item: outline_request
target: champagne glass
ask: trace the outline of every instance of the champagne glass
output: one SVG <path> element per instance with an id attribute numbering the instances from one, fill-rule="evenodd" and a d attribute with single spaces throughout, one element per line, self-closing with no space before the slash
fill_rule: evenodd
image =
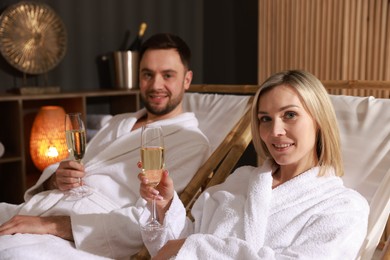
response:
<path id="1" fill-rule="evenodd" d="M 158 185 L 161 179 L 164 166 L 164 145 L 163 134 L 161 126 L 151 125 L 146 125 L 142 127 L 141 142 L 141 151 L 142 173 L 148 178 L 150 186 L 155 187 Z M 160 229 L 162 227 L 157 218 L 156 209 L 156 202 L 154 197 L 152 203 L 152 207 L 151 216 L 149 220 L 146 225 L 142 227 L 144 229 L 148 231 L 152 231 Z"/>
<path id="2" fill-rule="evenodd" d="M 84 157 L 86 146 L 86 133 L 84 124 L 81 117 L 81 113 L 67 113 L 65 117 L 65 126 L 66 140 L 70 156 L 75 160 L 80 163 L 82 163 L 82 158 Z M 82 184 L 81 177 L 79 181 L 82 186 L 75 188 L 71 189 L 68 193 L 68 199 L 73 200 L 79 199 L 89 195 L 92 193 L 92 190 L 86 186 Z"/>

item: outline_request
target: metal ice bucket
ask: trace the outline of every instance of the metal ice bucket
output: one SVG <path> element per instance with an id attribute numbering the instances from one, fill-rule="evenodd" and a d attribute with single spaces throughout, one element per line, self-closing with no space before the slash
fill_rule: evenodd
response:
<path id="1" fill-rule="evenodd" d="M 138 52 L 128 51 L 114 51 L 113 54 L 115 78 L 115 87 L 122 89 L 134 89 L 138 88 L 138 59 L 139 57 Z"/>

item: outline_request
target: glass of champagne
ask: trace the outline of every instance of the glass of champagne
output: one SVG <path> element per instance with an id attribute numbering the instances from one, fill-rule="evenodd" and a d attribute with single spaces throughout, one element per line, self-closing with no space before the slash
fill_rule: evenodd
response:
<path id="1" fill-rule="evenodd" d="M 163 134 L 161 126 L 151 125 L 146 125 L 142 127 L 141 142 L 141 151 L 142 173 L 148 178 L 150 186 L 156 187 L 159 183 L 161 179 L 164 166 L 164 145 Z M 149 220 L 143 228 L 148 231 L 152 231 L 160 229 L 162 227 L 157 218 L 156 209 L 156 202 L 153 197 L 152 203 L 152 207 L 151 216 Z"/>
<path id="2" fill-rule="evenodd" d="M 68 148 L 69 153 L 72 159 L 76 160 L 77 162 L 82 163 L 82 158 L 84 157 L 86 146 L 86 133 L 84 124 L 81 117 L 81 113 L 67 113 L 65 117 L 65 126 L 66 140 Z M 86 186 L 82 184 L 81 177 L 79 180 L 81 186 L 71 189 L 68 193 L 68 199 L 73 200 L 79 199 L 89 195 L 92 193 L 92 190 Z"/>

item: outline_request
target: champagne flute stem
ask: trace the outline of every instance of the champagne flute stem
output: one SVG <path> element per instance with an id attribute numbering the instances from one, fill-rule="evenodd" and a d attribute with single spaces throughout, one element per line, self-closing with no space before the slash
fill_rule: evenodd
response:
<path id="1" fill-rule="evenodd" d="M 81 178 L 79 178 L 80 187 L 83 186 L 83 183 Z M 81 159 L 76 159 L 77 162 L 81 164 Z"/>
<path id="2" fill-rule="evenodd" d="M 153 222 L 157 222 L 157 217 L 155 216 L 157 216 L 156 201 L 154 197 L 153 196 L 152 203 L 152 212 L 151 221 Z"/>

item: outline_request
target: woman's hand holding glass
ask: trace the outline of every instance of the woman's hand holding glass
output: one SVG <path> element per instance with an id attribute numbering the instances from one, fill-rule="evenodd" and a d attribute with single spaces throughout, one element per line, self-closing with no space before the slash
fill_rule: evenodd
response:
<path id="1" fill-rule="evenodd" d="M 155 199 L 156 203 L 156 207 L 157 213 L 161 222 L 164 222 L 164 217 L 170 206 L 173 199 L 174 193 L 174 186 L 173 181 L 169 175 L 168 171 L 164 170 L 162 177 L 158 186 L 154 187 L 148 185 L 149 181 L 145 175 L 141 173 L 138 176 L 140 183 L 140 193 L 143 198 L 148 201 Z M 185 241 L 185 237 L 184 239 L 177 239 L 169 240 L 159 251 L 157 255 L 152 258 L 154 259 L 169 259 L 177 255 Z M 141 168 L 141 161 L 138 165 L 139 168 Z"/>
<path id="2" fill-rule="evenodd" d="M 155 187 L 149 185 L 149 181 L 146 176 L 142 173 L 139 174 L 138 177 L 140 181 L 140 193 L 141 197 L 148 201 L 153 201 L 154 198 L 156 202 L 156 208 L 159 219 L 162 223 L 166 211 L 168 210 L 174 195 L 174 187 L 172 179 L 171 179 L 167 170 L 164 170 L 159 184 Z"/>

